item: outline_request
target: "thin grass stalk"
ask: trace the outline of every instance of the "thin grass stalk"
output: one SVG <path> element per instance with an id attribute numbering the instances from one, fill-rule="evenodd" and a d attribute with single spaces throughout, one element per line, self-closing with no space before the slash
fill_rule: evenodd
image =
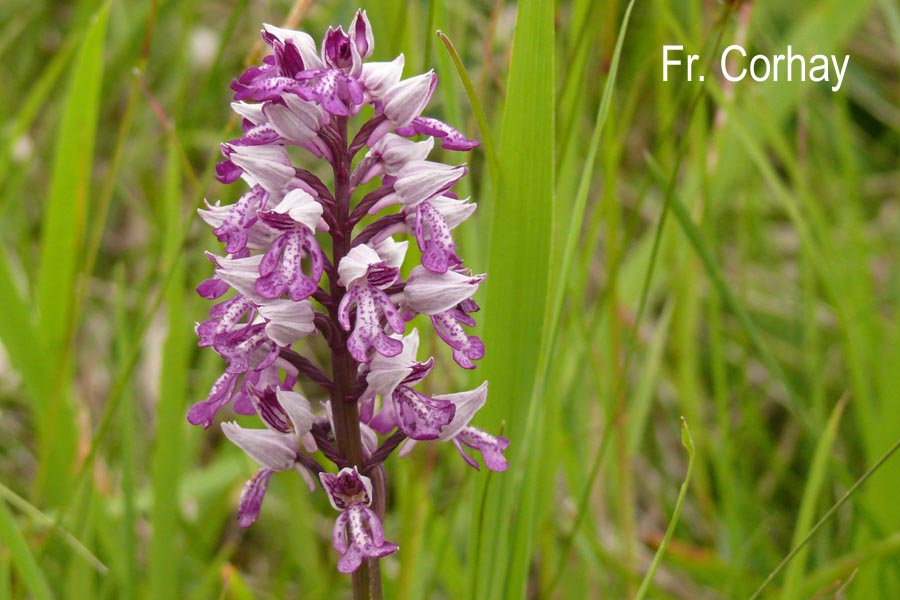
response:
<path id="1" fill-rule="evenodd" d="M 686 497 L 694 466 L 696 452 L 693 437 L 684 418 L 682 416 L 682 443 L 688 453 L 689 459 L 685 478 L 681 486 L 674 511 L 663 539 L 654 557 L 650 567 L 635 596 L 635 600 L 642 600 L 648 591 L 654 575 L 660 564 L 673 534 L 681 513 Z"/>
<path id="2" fill-rule="evenodd" d="M 898 439 L 841 497 L 816 523 L 803 538 L 768 575 L 749 600 L 756 600 L 768 586 L 788 564 L 806 545 L 826 522 L 855 494 L 857 490 L 895 454 L 900 448 L 900 439 Z"/>

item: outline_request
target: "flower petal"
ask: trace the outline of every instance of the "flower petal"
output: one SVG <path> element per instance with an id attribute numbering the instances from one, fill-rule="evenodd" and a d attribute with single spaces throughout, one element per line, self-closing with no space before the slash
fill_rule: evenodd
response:
<path id="1" fill-rule="evenodd" d="M 202 424 L 206 429 L 210 426 L 217 412 L 229 402 L 235 390 L 238 378 L 238 374 L 226 372 L 218 378 L 212 387 L 207 399 L 193 405 L 187 416 L 187 420 L 194 425 Z"/>
<path id="2" fill-rule="evenodd" d="M 350 468 L 345 467 L 335 474 L 324 472 L 319 473 L 319 478 L 332 506 L 337 510 L 342 511 L 355 504 L 370 505 L 372 500 L 372 484 L 369 478 L 360 474 L 356 467 Z"/>
<path id="3" fill-rule="evenodd" d="M 278 390 L 276 393 L 278 401 L 284 409 L 290 420 L 293 426 L 294 435 L 298 437 L 303 444 L 306 450 L 311 453 L 317 451 L 317 446 L 314 439 L 309 435 L 314 421 L 314 416 L 311 410 L 309 401 L 302 395 L 296 392 L 284 390 Z"/>
<path id="4" fill-rule="evenodd" d="M 472 276 L 450 270 L 440 274 L 433 272 L 422 266 L 418 266 L 413 269 L 404 290 L 404 297 L 410 308 L 422 314 L 433 315 L 447 311 L 474 295 L 485 276 L 481 275 Z"/>
<path id="5" fill-rule="evenodd" d="M 410 124 L 414 118 L 419 116 L 431 98 L 437 83 L 437 77 L 433 70 L 425 73 L 399 82 L 387 91 L 384 98 L 384 113 L 395 125 L 400 127 Z"/>
<path id="6" fill-rule="evenodd" d="M 245 483 L 240 496 L 238 511 L 238 521 L 240 526 L 245 528 L 250 526 L 258 517 L 261 506 L 273 471 L 266 469 L 261 469 L 256 473 Z"/>
<path id="7" fill-rule="evenodd" d="M 447 441 L 457 436 L 463 429 L 467 427 L 474 416 L 484 405 L 487 399 L 488 382 L 484 381 L 477 389 L 462 392 L 433 396 L 437 400 L 443 400 L 451 402 L 455 407 L 455 413 L 452 421 L 442 429 L 441 433 L 437 440 L 442 441 Z"/>
<path id="8" fill-rule="evenodd" d="M 222 426 L 222 431 L 226 437 L 262 466 L 273 471 L 284 471 L 292 468 L 298 451 L 297 442 L 292 435 L 268 429 L 245 429 L 233 422 L 224 422 Z"/>

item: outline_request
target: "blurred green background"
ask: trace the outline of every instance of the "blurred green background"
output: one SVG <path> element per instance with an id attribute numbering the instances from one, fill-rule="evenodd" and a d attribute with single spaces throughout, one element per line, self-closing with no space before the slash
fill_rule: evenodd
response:
<path id="1" fill-rule="evenodd" d="M 489 355 L 474 373 L 459 373 L 440 344 L 425 338 L 440 365 L 429 380 L 432 393 L 454 392 L 490 379 L 490 401 L 475 424 L 511 438 L 508 473 L 475 473 L 448 447 L 422 444 L 409 458 L 388 462 L 391 496 L 386 533 L 402 550 L 383 562 L 385 598 L 747 598 L 900 436 L 900 170 L 900 4 L 895 0 L 827 0 L 738 2 L 637 0 L 627 20 L 625 1 L 384 0 L 362 4 L 374 26 L 376 61 L 406 53 L 405 77 L 435 67 L 441 82 L 428 112 L 487 142 L 470 155 L 467 188 L 481 208 L 456 234 L 468 266 L 489 274 L 479 319 Z M 235 520 L 238 493 L 255 466 L 214 428 L 204 432 L 185 423 L 187 407 L 204 397 L 223 366 L 213 351 L 198 351 L 192 327 L 210 308 L 192 289 L 212 271 L 202 252 L 222 250 L 195 212 L 205 198 L 231 203 L 242 190 L 211 178 L 220 142 L 237 135 L 227 83 L 260 56 L 260 23 L 290 24 L 320 38 L 329 25 L 350 24 L 357 2 L 4 0 L 0 6 L 0 425 L 0 598 L 277 599 L 349 598 L 349 579 L 337 573 L 329 536 L 334 514 L 321 494 L 311 495 L 298 477 L 275 477 L 258 523 L 242 531 Z M 899 598 L 900 590 L 900 457 L 894 456 L 852 493 L 760 593 L 765 598 Z M 826 83 L 725 83 L 717 70 L 720 49 L 737 40 L 753 53 L 851 54 L 848 72 L 837 94 Z M 679 44 L 700 56 L 707 82 L 662 81 L 662 45 Z M 474 85 L 470 100 L 436 29 L 452 39 Z M 682 415 L 695 439 L 691 476 L 683 502 L 677 502 L 690 457 L 682 443 Z M 475 123 L 479 108 L 486 114 L 487 131 Z"/>

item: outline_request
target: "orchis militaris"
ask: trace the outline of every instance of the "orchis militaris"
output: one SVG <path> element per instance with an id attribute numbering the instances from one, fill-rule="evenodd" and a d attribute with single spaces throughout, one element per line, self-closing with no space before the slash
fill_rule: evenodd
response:
<path id="1" fill-rule="evenodd" d="M 310 35 L 266 25 L 261 33 L 272 52 L 232 83 L 236 102 L 231 105 L 242 119 L 243 137 L 221 145 L 225 160 L 217 165 L 217 178 L 225 184 L 241 179 L 250 187 L 236 203 L 198 211 L 224 246 L 225 257 L 208 254 L 215 274 L 196 289 L 206 299 L 227 298 L 212 306 L 209 319 L 195 327 L 202 346 L 212 346 L 228 364 L 206 398 L 189 409 L 188 421 L 210 427 L 218 411 L 229 404 L 239 414 L 260 416 L 265 428 L 247 429 L 230 422 L 222 423 L 223 434 L 261 465 L 240 494 L 238 521 L 244 528 L 256 520 L 272 474 L 296 470 L 314 490 L 318 480 L 339 515 L 334 527 L 333 546 L 342 555 L 337 569 L 348 573 L 399 548 L 384 539 L 382 524 L 386 487 L 383 462 L 397 447 L 404 456 L 420 441 L 452 441 L 469 465 L 480 466 L 467 452 L 479 450 L 489 470 L 504 471 L 507 440 L 472 427 L 469 422 L 486 401 L 487 382 L 472 391 L 429 396 L 415 388 L 435 368 L 434 358 L 418 361 L 419 332 L 407 324 L 419 314 L 426 315 L 460 367 L 472 369 L 485 352 L 482 341 L 467 332 L 479 307 L 472 298 L 485 276 L 471 273 L 459 256 L 450 232 L 472 214 L 476 205 L 453 194 L 453 187 L 467 172 L 465 165 L 447 165 L 427 160 L 437 138 L 444 149 L 466 151 L 478 145 L 447 124 L 422 114 L 437 84 L 433 71 L 402 80 L 403 55 L 390 62 L 366 62 L 375 44 L 365 12 L 359 11 L 347 32 L 329 27 L 319 54 Z M 303 337 L 321 334 L 331 350 L 330 374 L 294 348 Z M 393 236 L 411 237 L 421 251 L 421 264 L 412 268 L 406 281 L 400 273 L 410 241 Z M 317 385 L 328 397 L 320 412 L 297 390 L 299 382 Z M 330 164 L 331 186 L 318 177 L 313 160 Z M 310 168 L 295 164 L 288 147 L 304 149 Z M 350 122 L 367 104 L 370 117 L 351 133 Z M 332 474 L 313 456 L 317 453 L 334 464 L 337 474 Z"/>

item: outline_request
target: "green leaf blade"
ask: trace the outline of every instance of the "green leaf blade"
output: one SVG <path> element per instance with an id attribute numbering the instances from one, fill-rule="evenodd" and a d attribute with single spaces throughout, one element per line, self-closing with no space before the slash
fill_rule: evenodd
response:
<path id="1" fill-rule="evenodd" d="M 500 143 L 498 150 L 499 173 L 495 199 L 492 208 L 485 318 L 485 343 L 487 352 L 482 368 L 490 384 L 490 398 L 481 420 L 493 434 L 504 419 L 508 423 L 510 471 L 490 478 L 482 521 L 480 513 L 473 516 L 476 553 L 472 585 L 478 598 L 522 597 L 526 589 L 534 539 L 534 516 L 539 502 L 537 491 L 548 492 L 534 472 L 527 473 L 542 434 L 540 425 L 531 431 L 527 427 L 528 416 L 540 403 L 533 395 L 540 349 L 546 338 L 552 227 L 555 200 L 554 161 L 555 118 L 553 2 L 526 1 L 519 4 Z"/>

